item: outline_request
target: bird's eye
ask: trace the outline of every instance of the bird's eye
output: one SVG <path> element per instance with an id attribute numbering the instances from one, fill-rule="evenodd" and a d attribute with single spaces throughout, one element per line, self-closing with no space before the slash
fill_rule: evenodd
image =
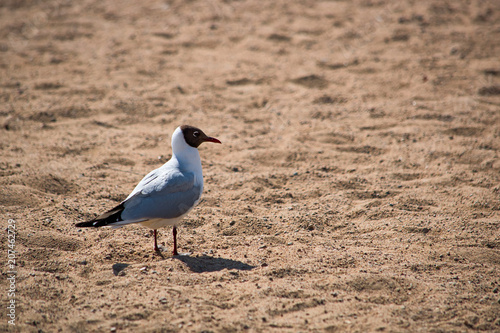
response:
<path id="1" fill-rule="evenodd" d="M 197 138 L 200 134 L 198 131 L 194 131 L 196 132 L 193 132 L 193 136 Z"/>

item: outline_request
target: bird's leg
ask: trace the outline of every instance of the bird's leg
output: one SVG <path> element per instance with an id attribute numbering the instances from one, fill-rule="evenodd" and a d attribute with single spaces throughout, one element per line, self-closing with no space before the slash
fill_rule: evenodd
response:
<path id="1" fill-rule="evenodd" d="M 158 230 L 154 229 L 154 251 L 158 252 L 161 250 L 158 248 L 157 241 L 157 231 Z"/>
<path id="2" fill-rule="evenodd" d="M 173 245 L 174 243 L 173 255 L 178 255 L 177 248 L 177 239 L 176 241 L 177 231 L 176 226 L 173 226 Z"/>

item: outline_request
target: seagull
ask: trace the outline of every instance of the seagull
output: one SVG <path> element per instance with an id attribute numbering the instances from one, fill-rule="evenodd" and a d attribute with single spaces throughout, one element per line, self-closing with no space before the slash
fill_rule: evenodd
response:
<path id="1" fill-rule="evenodd" d="M 89 221 L 77 223 L 76 227 L 96 227 L 108 226 L 117 228 L 130 224 L 137 223 L 154 230 L 154 251 L 160 252 L 157 243 L 157 228 L 173 225 L 173 255 L 178 255 L 176 238 L 177 234 L 176 226 L 189 211 L 198 204 L 203 190 L 203 180 L 201 159 L 197 148 L 204 142 L 222 143 L 217 139 L 207 136 L 201 129 L 187 125 L 182 125 L 174 131 L 171 142 L 172 150 L 172 158 L 162 166 L 148 173 L 138 184 L 125 200 L 112 209 Z"/>

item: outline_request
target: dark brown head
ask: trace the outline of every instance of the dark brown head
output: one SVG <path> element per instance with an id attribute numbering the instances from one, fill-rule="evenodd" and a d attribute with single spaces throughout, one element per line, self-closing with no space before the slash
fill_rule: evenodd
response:
<path id="1" fill-rule="evenodd" d="M 197 148 L 204 142 L 208 142 L 221 143 L 218 139 L 211 137 L 207 136 L 203 131 L 198 128 L 188 125 L 183 125 L 179 128 L 181 128 L 186 143 L 192 147 Z"/>

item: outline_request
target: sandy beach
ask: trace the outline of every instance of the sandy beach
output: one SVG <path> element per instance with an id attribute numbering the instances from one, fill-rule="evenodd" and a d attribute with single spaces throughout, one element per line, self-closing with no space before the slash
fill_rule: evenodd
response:
<path id="1" fill-rule="evenodd" d="M 500 1 L 396 1 L 374 0 L 338 1 L 185 1 L 7 0 L 0 2 L 0 210 L 3 256 L 0 331 L 17 332 L 500 332 Z M 75 224 L 95 217 L 123 201 L 145 174 L 166 162 L 171 156 L 170 138 L 177 125 L 190 124 L 221 140 L 223 145 L 200 145 L 205 184 L 202 200 L 178 228 L 179 256 L 172 256 L 172 228 L 159 229 L 160 255 L 153 251 L 153 231 L 137 225 L 116 229 L 75 228 Z M 11 270 L 15 269 L 15 295 L 9 295 Z M 8 261 L 8 249 L 15 250 L 15 265 Z M 11 300 L 15 302 L 15 318 L 9 317 Z"/>

